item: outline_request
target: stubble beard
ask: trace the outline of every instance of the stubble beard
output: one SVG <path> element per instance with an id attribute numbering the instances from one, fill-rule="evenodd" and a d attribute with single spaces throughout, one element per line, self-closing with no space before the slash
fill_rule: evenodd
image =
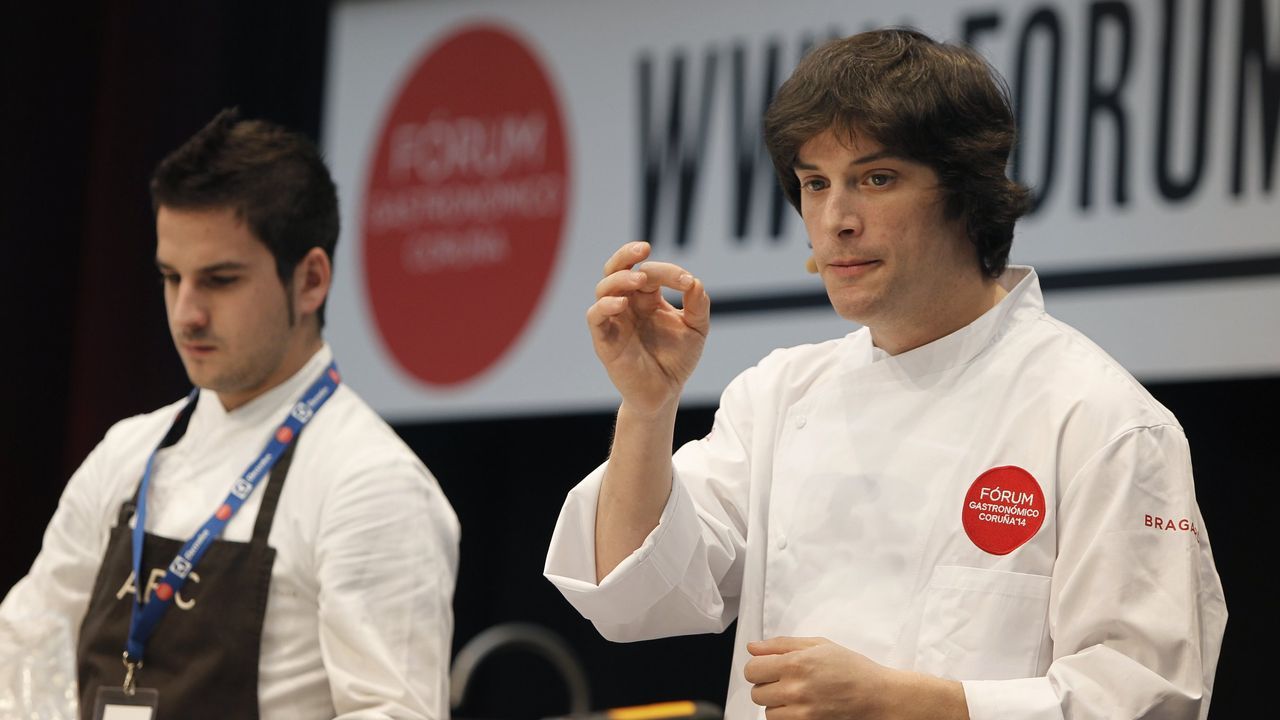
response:
<path id="1" fill-rule="evenodd" d="M 295 325 L 291 302 L 285 316 L 255 342 L 247 343 L 250 349 L 238 350 L 220 341 L 214 343 L 218 349 L 212 358 L 204 361 L 182 357 L 189 381 L 195 386 L 220 394 L 239 394 L 254 390 L 260 390 L 287 357 Z M 216 340 L 207 332 L 175 334 L 175 343 L 206 340 Z"/>

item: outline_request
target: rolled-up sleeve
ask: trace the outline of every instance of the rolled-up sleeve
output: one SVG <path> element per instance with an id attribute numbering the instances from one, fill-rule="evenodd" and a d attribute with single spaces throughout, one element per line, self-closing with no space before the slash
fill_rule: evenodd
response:
<path id="1" fill-rule="evenodd" d="M 579 612 L 593 623 L 605 638 L 616 641 L 629 641 L 693 633 L 722 631 L 732 619 L 725 620 L 723 603 L 695 590 L 711 582 L 704 567 L 700 573 L 693 560 L 705 548 L 699 536 L 699 521 L 691 497 L 677 475 L 673 477 L 672 490 L 658 524 L 641 545 L 599 583 L 595 583 L 594 541 L 595 509 L 604 467 L 600 467 L 570 492 L 554 532 L 544 574 Z M 690 596 L 703 595 L 708 602 L 700 603 Z"/>
<path id="2" fill-rule="evenodd" d="M 554 531 L 544 571 L 546 576 L 584 617 L 592 621 L 603 636 L 613 641 L 632 641 L 687 634 L 722 632 L 737 616 L 746 543 L 747 504 L 749 500 L 751 420 L 749 382 L 753 370 L 746 371 L 725 390 L 710 434 L 683 446 L 673 455 L 672 489 L 658 524 L 642 544 L 596 585 L 594 540 L 597 502 L 606 464 L 596 469 L 569 493 Z"/>

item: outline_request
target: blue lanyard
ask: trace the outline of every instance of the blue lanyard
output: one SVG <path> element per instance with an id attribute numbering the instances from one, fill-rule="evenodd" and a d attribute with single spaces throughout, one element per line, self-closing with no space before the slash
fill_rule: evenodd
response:
<path id="1" fill-rule="evenodd" d="M 335 363 L 331 363 L 295 404 L 260 454 L 235 482 L 226 498 L 194 536 L 187 541 L 170 563 L 162 581 L 155 589 L 150 599 L 144 602 L 146 592 L 141 567 L 141 559 L 145 528 L 147 494 L 156 453 L 164 444 L 164 440 L 149 456 L 139 489 L 132 539 L 132 565 L 137 589 L 125 654 L 125 664 L 141 666 L 146 646 L 158 623 L 171 606 L 192 570 L 261 481 L 270 471 L 289 445 L 336 390 L 341 380 Z M 199 394 L 198 387 L 188 397 L 183 414 Z"/>

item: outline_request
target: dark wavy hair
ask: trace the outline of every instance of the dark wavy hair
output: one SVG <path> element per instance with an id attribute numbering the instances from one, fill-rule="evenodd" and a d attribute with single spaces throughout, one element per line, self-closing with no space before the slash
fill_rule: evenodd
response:
<path id="1" fill-rule="evenodd" d="M 253 235 L 267 247 L 273 255 L 279 277 L 288 287 L 298 262 L 315 246 L 324 250 L 332 261 L 339 232 L 339 215 L 336 187 L 318 149 L 304 136 L 266 121 L 241 119 L 238 108 L 221 110 L 205 127 L 161 161 L 149 182 L 153 208 L 157 214 L 161 206 L 176 210 L 212 210 L 230 208 L 247 224 Z M 324 304 L 316 312 L 320 328 L 324 325 Z"/>
<path id="2" fill-rule="evenodd" d="M 974 243 L 983 273 L 997 277 L 1006 267 L 1015 223 L 1029 209 L 1029 191 L 1006 176 L 1006 165 L 1017 134 L 1005 83 L 983 58 L 969 48 L 937 42 L 917 31 L 896 28 L 866 32 L 821 45 L 805 56 L 777 93 L 764 117 L 765 141 L 783 191 L 793 206 L 800 211 L 800 185 L 793 169 L 800 146 L 828 128 L 850 137 L 868 137 L 900 157 L 927 165 L 938 174 L 949 219 L 964 218 L 969 239 Z"/>

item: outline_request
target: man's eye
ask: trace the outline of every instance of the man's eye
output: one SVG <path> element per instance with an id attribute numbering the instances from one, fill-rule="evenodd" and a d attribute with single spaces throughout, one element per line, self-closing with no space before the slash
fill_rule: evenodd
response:
<path id="1" fill-rule="evenodd" d="M 884 187 L 890 184 L 893 180 L 893 176 L 886 173 L 874 173 L 868 177 L 868 181 L 875 187 Z"/>
<path id="2" fill-rule="evenodd" d="M 813 192 L 819 191 L 827 187 L 825 180 L 818 178 L 810 178 L 803 181 L 801 185 L 803 189 Z"/>
<path id="3" fill-rule="evenodd" d="M 224 287 L 232 284 L 238 280 L 238 276 L 230 276 L 215 275 L 206 277 L 206 282 L 213 287 Z"/>
<path id="4" fill-rule="evenodd" d="M 161 273 L 159 277 L 161 284 L 166 285 L 177 285 L 181 279 L 178 275 L 170 273 Z"/>

